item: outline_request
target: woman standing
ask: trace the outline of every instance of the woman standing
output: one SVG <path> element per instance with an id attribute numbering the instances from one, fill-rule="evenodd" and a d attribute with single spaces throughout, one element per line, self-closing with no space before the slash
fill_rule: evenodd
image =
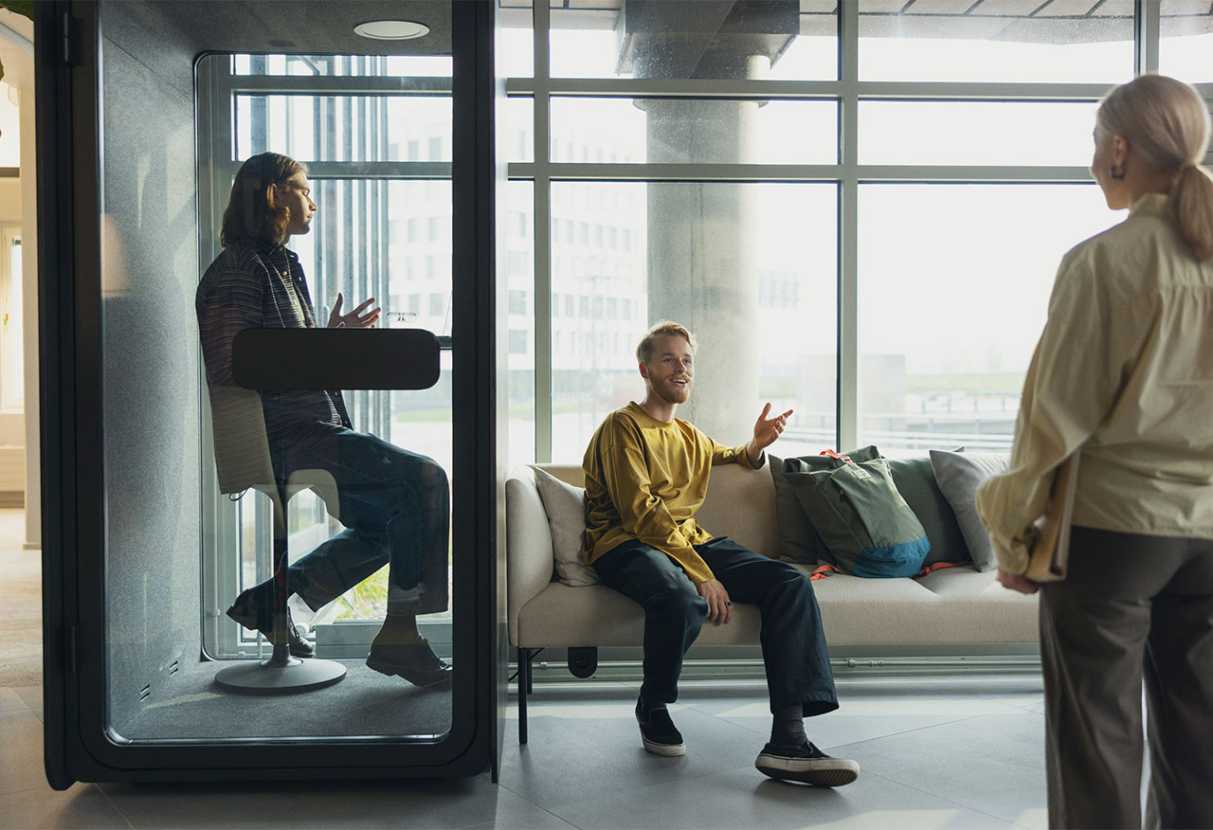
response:
<path id="1" fill-rule="evenodd" d="M 1041 589 L 1040 620 L 1046 707 L 1049 819 L 1051 827 L 1141 827 L 1140 786 L 1143 761 L 1142 683 L 1148 692 L 1152 819 L 1167 827 L 1213 827 L 1213 332 L 1213 178 L 1200 164 L 1210 144 L 1210 113 L 1194 88 L 1170 78 L 1149 74 L 1112 90 L 1097 110 L 1092 171 L 1111 209 L 1131 209 L 1127 220 L 1075 247 L 1063 258 L 1051 297 L 1048 318 L 1025 381 L 1009 472 L 988 481 L 978 492 L 978 507 L 998 551 L 1002 585 L 1028 594 Z M 1038 586 L 1025 578 L 1032 523 L 1045 512 L 1054 471 L 1075 452 L 1081 454 L 1067 580 Z"/>

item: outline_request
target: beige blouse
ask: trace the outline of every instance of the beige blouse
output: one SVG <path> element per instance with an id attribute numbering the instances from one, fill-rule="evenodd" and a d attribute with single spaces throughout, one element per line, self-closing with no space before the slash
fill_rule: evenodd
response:
<path id="1" fill-rule="evenodd" d="M 1063 257 L 1052 293 L 1047 321 L 1025 379 L 1009 471 L 984 483 L 977 492 L 977 508 L 990 533 L 1002 569 L 1020 574 L 1027 568 L 1027 528 L 1045 512 L 1054 470 L 1072 453 L 1081 452 L 1073 523 L 1099 529 L 1161 536 L 1213 538 L 1213 262 L 1198 262 L 1180 237 L 1161 193 L 1140 197 L 1125 221 L 1078 245 Z"/>

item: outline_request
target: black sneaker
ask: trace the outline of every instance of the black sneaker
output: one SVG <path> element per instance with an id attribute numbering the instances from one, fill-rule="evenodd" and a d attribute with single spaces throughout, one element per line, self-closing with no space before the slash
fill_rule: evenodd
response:
<path id="1" fill-rule="evenodd" d="M 760 772 L 774 779 L 798 781 L 822 787 L 834 787 L 846 785 L 856 780 L 860 771 L 860 765 L 852 760 L 834 758 L 824 753 L 808 740 L 798 746 L 778 746 L 768 742 L 757 757 L 755 765 Z"/>
<path id="2" fill-rule="evenodd" d="M 656 755 L 670 757 L 685 756 L 686 750 L 682 736 L 673 723 L 665 706 L 644 713 L 641 708 L 641 702 L 638 701 L 635 712 L 645 750 Z"/>

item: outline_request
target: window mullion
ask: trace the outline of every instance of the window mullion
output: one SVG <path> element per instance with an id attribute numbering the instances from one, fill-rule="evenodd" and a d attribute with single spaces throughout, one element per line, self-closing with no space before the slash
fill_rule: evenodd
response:
<path id="1" fill-rule="evenodd" d="M 550 207 L 551 180 L 549 167 L 550 147 L 549 133 L 550 125 L 550 8 L 546 2 L 535 2 L 533 6 L 534 88 L 533 114 L 534 162 L 533 208 L 535 380 L 535 460 L 543 464 L 552 460 L 553 405 L 551 291 L 552 285 L 550 232 L 551 228 Z"/>
<path id="2" fill-rule="evenodd" d="M 839 192 L 838 242 L 837 337 L 837 444 L 840 449 L 855 447 L 858 438 L 859 411 L 858 294 L 858 136 L 859 80 L 858 76 L 859 20 L 858 2 L 839 3 L 840 75 L 842 94 L 840 99 L 839 138 L 841 177 Z"/>

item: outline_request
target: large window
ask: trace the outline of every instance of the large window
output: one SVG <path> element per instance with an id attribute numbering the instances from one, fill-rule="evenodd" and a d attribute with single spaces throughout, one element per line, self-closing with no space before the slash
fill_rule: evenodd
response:
<path id="1" fill-rule="evenodd" d="M 649 323 L 672 317 L 693 327 L 702 339 L 696 391 L 685 413 L 724 442 L 744 440 L 762 401 L 797 410 L 778 448 L 787 455 L 873 443 L 891 455 L 938 447 L 1009 448 L 1023 377 L 1041 326 L 1056 266 L 1068 248 L 1124 217 L 1108 211 L 1089 175 L 1094 108 L 1107 90 L 1143 71 L 1167 70 L 1213 97 L 1213 10 L 1208 2 L 1108 0 L 800 0 L 785 3 L 503 2 L 516 35 L 501 65 L 525 67 L 506 80 L 510 99 L 529 107 L 510 111 L 509 176 L 531 188 L 522 226 L 533 229 L 532 331 L 525 343 L 534 368 L 534 459 L 577 464 L 593 431 L 611 409 L 644 394 L 632 350 Z"/>

